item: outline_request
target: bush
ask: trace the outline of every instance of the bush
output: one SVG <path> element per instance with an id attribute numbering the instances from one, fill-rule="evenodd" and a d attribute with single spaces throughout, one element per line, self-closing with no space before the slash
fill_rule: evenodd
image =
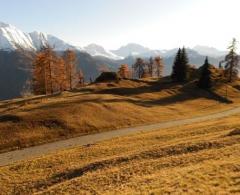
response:
<path id="1" fill-rule="evenodd" d="M 107 82 L 112 81 L 117 82 L 119 81 L 119 77 L 118 77 L 117 73 L 113 72 L 103 72 L 96 80 L 95 82 Z"/>
<path id="2" fill-rule="evenodd" d="M 0 116 L 0 123 L 3 122 L 11 122 L 16 123 L 21 121 L 21 118 L 15 115 L 6 114 L 8 115 L 4 115 Z"/>
<path id="3" fill-rule="evenodd" d="M 235 136 L 240 135 L 240 129 L 236 129 L 232 131 L 227 135 L 230 136 Z"/>

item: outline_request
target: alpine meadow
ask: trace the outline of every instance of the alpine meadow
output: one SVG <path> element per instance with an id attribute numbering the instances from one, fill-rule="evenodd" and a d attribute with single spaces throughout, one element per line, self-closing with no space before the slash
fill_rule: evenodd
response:
<path id="1" fill-rule="evenodd" d="M 239 16 L 240 1 L 236 0 L 166 0 L 124 0 L 120 1 L 102 0 L 77 1 L 73 0 L 38 0 L 8 1 L 0 0 L 1 9 L 0 14 L 0 195 L 61 194 L 81 195 L 88 194 L 147 194 L 151 195 L 166 194 L 240 194 L 240 52 L 239 47 L 240 33 Z"/>

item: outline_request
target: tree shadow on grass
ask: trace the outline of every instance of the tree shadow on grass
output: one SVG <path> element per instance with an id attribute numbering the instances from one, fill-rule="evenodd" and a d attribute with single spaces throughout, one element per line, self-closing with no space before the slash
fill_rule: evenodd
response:
<path id="1" fill-rule="evenodd" d="M 124 87 L 112 88 L 100 90 L 94 93 L 101 94 L 108 94 L 124 96 L 138 95 L 146 93 L 150 93 L 159 92 L 163 90 L 170 89 L 177 86 L 173 83 L 167 83 L 151 82 L 147 82 L 146 80 L 147 84 L 148 85 L 137 87 Z M 142 80 L 141 82 L 143 82 Z"/>
<path id="2" fill-rule="evenodd" d="M 166 106 L 191 100 L 203 98 L 207 99 L 214 100 L 221 103 L 231 103 L 231 102 L 211 91 L 202 90 L 198 88 L 194 82 L 190 83 L 182 84 L 173 83 L 168 81 L 162 82 L 148 82 L 148 84 L 143 86 L 132 88 L 134 87 L 123 87 L 103 89 L 98 91 L 95 91 L 91 89 L 83 89 L 79 91 L 86 92 L 86 96 L 87 95 L 93 95 L 88 98 L 76 98 L 85 94 L 73 94 L 68 97 L 77 97 L 73 99 L 67 99 L 63 101 L 36 106 L 35 108 L 24 109 L 24 111 L 42 110 L 48 110 L 61 108 L 70 108 L 70 109 L 82 104 L 98 104 L 119 103 L 128 103 L 133 104 L 147 108 L 157 106 Z M 157 93 L 163 91 L 168 92 L 168 96 L 151 99 L 147 98 L 135 97 L 138 95 L 148 93 Z M 114 97 L 106 99 L 104 96 L 100 95 L 110 94 Z M 138 82 L 143 82 L 142 80 Z"/>
<path id="3" fill-rule="evenodd" d="M 178 90 L 175 94 L 170 95 L 166 97 L 162 97 L 158 99 L 144 99 L 133 97 L 127 97 L 125 96 L 135 95 L 143 93 L 153 93 L 160 90 L 163 90 L 163 87 L 159 88 L 159 86 L 149 86 L 143 86 L 145 87 L 133 88 L 119 88 L 106 90 L 92 94 L 100 95 L 98 94 L 108 94 L 119 95 L 114 97 L 114 95 L 111 99 L 107 99 L 103 97 L 94 97 L 90 99 L 75 99 L 70 101 L 66 101 L 53 103 L 46 105 L 41 105 L 35 108 L 31 108 L 25 111 L 39 110 L 44 109 L 49 110 L 47 109 L 66 108 L 70 108 L 75 107 L 82 104 L 90 104 L 92 103 L 102 105 L 100 104 L 124 103 L 128 103 L 147 108 L 151 107 L 160 106 L 168 106 L 172 104 L 180 103 L 191 100 L 203 98 L 217 101 L 223 103 L 229 103 L 225 99 L 209 91 L 203 90 L 193 86 L 184 86 Z M 170 89 L 167 86 L 166 89 Z"/>

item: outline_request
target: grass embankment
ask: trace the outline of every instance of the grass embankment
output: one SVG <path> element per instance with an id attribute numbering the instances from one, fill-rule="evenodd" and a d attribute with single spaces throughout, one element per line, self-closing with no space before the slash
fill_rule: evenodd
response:
<path id="1" fill-rule="evenodd" d="M 123 80 L 118 83 L 109 83 L 95 84 L 74 92 L 68 92 L 50 97 L 35 97 L 31 98 L 0 102 L 0 152 L 26 147 L 72 137 L 82 135 L 117 129 L 117 128 L 147 124 L 176 119 L 218 111 L 229 107 L 229 105 L 219 103 L 219 98 L 208 92 L 196 88 L 193 83 L 189 83 L 184 86 L 171 83 L 165 78 L 160 81 L 139 81 Z M 229 91 L 229 95 L 233 91 L 239 91 L 235 88 Z M 237 103 L 239 99 L 234 96 Z M 223 89 L 219 92 L 224 93 Z"/>
<path id="2" fill-rule="evenodd" d="M 119 138 L 93 145 L 89 145 L 60 152 L 56 154 L 43 157 L 31 161 L 21 162 L 13 165 L 0 168 L 0 191 L 4 194 L 32 194 L 30 193 L 42 194 L 153 194 L 221 194 L 240 193 L 240 149 L 240 131 L 238 130 L 240 126 L 239 115 L 219 120 L 180 127 L 139 134 L 132 136 Z"/>

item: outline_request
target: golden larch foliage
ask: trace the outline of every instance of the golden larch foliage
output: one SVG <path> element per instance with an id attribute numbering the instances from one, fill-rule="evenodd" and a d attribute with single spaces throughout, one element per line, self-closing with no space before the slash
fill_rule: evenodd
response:
<path id="1" fill-rule="evenodd" d="M 77 79 L 78 79 L 77 75 L 76 66 L 76 56 L 73 51 L 67 50 L 64 54 L 64 59 L 60 56 L 58 56 L 50 46 L 47 46 L 37 53 L 33 65 L 33 92 L 38 95 L 43 94 L 52 94 L 60 92 L 65 90 L 72 89 L 77 83 Z"/>
<path id="2" fill-rule="evenodd" d="M 120 78 L 122 78 L 126 79 L 131 77 L 131 71 L 129 69 L 128 64 L 122 64 L 119 69 L 118 73 Z"/>
<path id="3" fill-rule="evenodd" d="M 76 53 L 72 50 L 69 49 L 64 52 L 64 57 L 63 55 L 65 65 L 66 73 L 67 85 L 67 89 L 68 89 L 72 90 L 78 83 L 78 74 L 76 69 L 77 59 Z"/>
<path id="4" fill-rule="evenodd" d="M 154 65 L 155 63 L 156 75 L 159 79 L 160 78 L 163 76 L 163 72 L 164 68 L 163 59 L 159 56 L 157 57 L 155 57 L 154 62 L 155 62 Z"/>
<path id="5" fill-rule="evenodd" d="M 81 69 L 78 71 L 78 77 L 80 86 L 84 86 L 85 81 L 84 76 L 84 75 Z"/>

